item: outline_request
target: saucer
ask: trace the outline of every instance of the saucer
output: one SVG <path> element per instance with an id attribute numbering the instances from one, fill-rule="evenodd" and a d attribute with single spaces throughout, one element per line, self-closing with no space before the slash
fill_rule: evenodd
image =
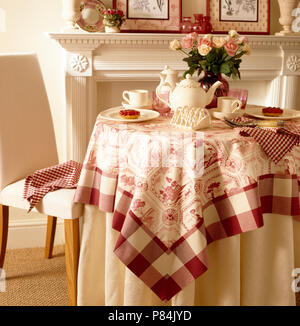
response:
<path id="1" fill-rule="evenodd" d="M 146 105 L 134 105 L 123 102 L 122 101 L 122 106 L 126 109 L 152 109 L 152 102 L 150 102 Z"/>
<path id="2" fill-rule="evenodd" d="M 219 111 L 214 111 L 212 112 L 212 116 L 217 119 L 223 120 L 225 118 L 230 119 L 234 119 L 234 118 L 243 116 L 245 112 L 244 110 L 239 110 L 238 112 L 226 113 Z"/>

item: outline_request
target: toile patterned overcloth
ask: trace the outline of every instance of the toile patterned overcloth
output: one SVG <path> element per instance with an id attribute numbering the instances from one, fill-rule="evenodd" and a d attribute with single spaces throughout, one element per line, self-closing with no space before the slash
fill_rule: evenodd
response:
<path id="1" fill-rule="evenodd" d="M 98 116 L 90 142 L 75 196 L 75 201 L 87 204 L 96 205 L 101 211 L 113 213 L 113 228 L 120 233 L 114 250 L 118 258 L 154 292 L 162 300 L 167 301 L 202 274 L 209 268 L 207 247 L 211 242 L 260 228 L 264 224 L 263 213 L 271 213 L 289 215 L 300 221 L 299 195 L 300 157 L 300 146 L 293 147 L 277 164 L 268 158 L 260 145 L 253 137 L 241 137 L 239 128 L 232 129 L 220 121 L 213 121 L 213 128 L 200 132 L 188 132 L 170 127 L 168 119 L 163 118 L 141 123 L 119 124 L 109 121 L 104 121 Z"/>
<path id="2" fill-rule="evenodd" d="M 30 212 L 35 206 L 48 192 L 53 191 L 64 188 L 73 189 L 71 188 L 76 188 L 82 168 L 82 164 L 71 160 L 60 164 L 35 171 L 33 174 L 28 176 L 25 180 L 23 198 L 29 202 L 30 206 L 28 212 Z"/>

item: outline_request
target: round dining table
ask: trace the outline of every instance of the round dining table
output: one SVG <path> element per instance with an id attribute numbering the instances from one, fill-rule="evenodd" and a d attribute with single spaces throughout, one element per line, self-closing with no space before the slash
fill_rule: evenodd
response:
<path id="1" fill-rule="evenodd" d="M 171 125 L 169 116 L 127 122 L 121 119 L 110 119 L 100 114 L 97 119 L 91 136 L 74 200 L 85 204 L 81 233 L 81 243 L 78 274 L 78 305 L 138 306 L 277 305 L 296 305 L 297 280 L 300 263 L 300 212 L 299 197 L 300 149 L 299 145 L 291 146 L 278 162 L 274 160 L 255 137 L 240 133 L 242 128 L 232 128 L 221 120 L 213 119 L 210 128 L 195 131 Z M 295 120 L 290 123 L 296 126 L 300 123 Z"/>

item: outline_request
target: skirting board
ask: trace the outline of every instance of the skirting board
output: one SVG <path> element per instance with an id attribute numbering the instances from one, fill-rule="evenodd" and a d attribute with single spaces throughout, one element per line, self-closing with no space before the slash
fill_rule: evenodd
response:
<path id="1" fill-rule="evenodd" d="M 38 247 L 44 247 L 46 239 L 47 218 L 46 216 L 41 218 L 27 218 L 23 217 L 22 219 L 12 220 L 9 223 L 8 240 L 7 245 L 7 249 L 31 248 Z M 57 219 L 56 231 L 55 236 L 55 245 L 60 245 L 64 244 L 64 221 L 61 219 Z"/>

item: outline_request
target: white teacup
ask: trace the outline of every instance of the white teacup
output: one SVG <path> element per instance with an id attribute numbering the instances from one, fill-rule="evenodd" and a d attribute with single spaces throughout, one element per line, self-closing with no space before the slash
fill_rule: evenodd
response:
<path id="1" fill-rule="evenodd" d="M 193 126 L 193 129 L 196 130 L 210 128 L 211 126 L 211 117 L 209 112 L 207 109 L 203 108 L 199 113 L 197 121 L 196 120 Z"/>
<path id="2" fill-rule="evenodd" d="M 144 106 L 149 104 L 149 94 L 148 90 L 144 90 L 140 89 L 142 90 L 128 90 L 124 91 L 122 96 L 123 98 L 127 103 L 127 104 L 139 106 Z"/>
<path id="3" fill-rule="evenodd" d="M 242 102 L 238 99 L 234 97 L 219 97 L 217 98 L 218 104 L 217 103 L 218 111 L 225 113 L 231 113 L 236 112 L 236 111 L 241 109 L 242 105 Z"/>

